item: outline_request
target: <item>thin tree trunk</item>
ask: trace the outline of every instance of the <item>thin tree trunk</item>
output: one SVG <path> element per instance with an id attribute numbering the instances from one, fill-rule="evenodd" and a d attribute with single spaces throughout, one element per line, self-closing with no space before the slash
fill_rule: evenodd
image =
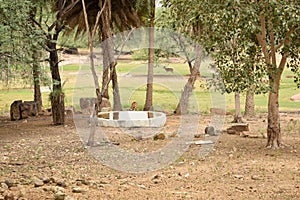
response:
<path id="1" fill-rule="evenodd" d="M 42 108 L 42 97 L 40 87 L 40 67 L 38 63 L 37 62 L 38 56 L 38 52 L 35 50 L 33 50 L 33 71 L 34 89 L 34 100 L 37 106 L 38 113 L 39 112 L 41 112 Z"/>
<path id="2" fill-rule="evenodd" d="M 60 32 L 62 30 L 59 24 L 59 22 L 55 22 L 55 32 L 53 35 L 49 32 L 47 44 L 50 54 L 49 58 L 51 74 L 52 78 L 52 86 L 53 90 L 50 95 L 52 112 L 52 116 L 54 125 L 58 125 L 66 123 L 65 122 L 65 109 L 64 94 L 62 91 L 61 79 L 60 77 L 58 65 L 59 62 L 58 57 L 56 46 L 57 39 Z"/>
<path id="3" fill-rule="evenodd" d="M 150 5 L 150 19 L 149 38 L 149 42 L 148 61 L 148 68 L 147 83 L 146 98 L 144 107 L 143 111 L 148 111 L 153 109 L 153 76 L 154 58 L 155 54 L 154 43 L 154 30 L 155 10 L 155 0 L 151 0 Z"/>
<path id="4" fill-rule="evenodd" d="M 252 91 L 248 90 L 246 94 L 245 112 L 244 115 L 246 117 L 254 117 L 255 115 L 255 111 L 254 107 L 255 109 L 254 97 L 254 93 Z"/>
<path id="5" fill-rule="evenodd" d="M 60 77 L 58 64 L 59 62 L 56 46 L 56 42 L 58 38 L 59 32 L 58 30 L 52 37 L 49 34 L 48 43 L 48 47 L 50 51 L 50 67 L 53 85 L 53 90 L 50 95 L 53 121 L 54 125 L 59 125 L 64 124 L 65 120 L 64 111 L 65 113 L 64 98 L 64 94 L 62 91 L 61 79 Z"/>
<path id="6" fill-rule="evenodd" d="M 267 137 L 267 147 L 269 148 L 273 147 L 276 148 L 281 146 L 282 145 L 281 134 L 280 124 L 279 105 L 278 99 L 279 95 L 279 90 L 280 78 L 277 78 L 273 77 L 275 78 L 270 80 L 270 85 L 272 85 L 272 89 L 269 93 L 268 110 L 268 118 Z"/>
<path id="7" fill-rule="evenodd" d="M 237 92 L 235 92 L 235 113 L 233 123 L 241 123 L 243 122 L 241 113 L 240 102 L 240 94 Z"/>
<path id="8" fill-rule="evenodd" d="M 108 83 L 110 78 L 109 75 L 109 69 L 111 70 L 111 74 L 113 90 L 113 110 L 122 110 L 122 106 L 121 103 L 116 70 L 116 62 L 114 58 L 114 46 L 113 41 L 111 37 L 112 36 L 111 31 L 111 0 L 106 0 L 107 5 L 103 11 L 103 13 L 101 17 L 102 31 L 103 56 L 103 72 L 102 87 L 102 91 L 103 97 L 109 99 L 107 82 Z"/>
<path id="9" fill-rule="evenodd" d="M 179 102 L 174 112 L 176 115 L 186 114 L 188 110 L 189 100 L 189 99 L 192 94 L 195 82 L 197 79 L 198 74 L 200 66 L 201 60 L 201 49 L 198 45 L 196 48 L 196 54 L 194 68 L 193 66 L 192 72 L 185 86 Z"/>

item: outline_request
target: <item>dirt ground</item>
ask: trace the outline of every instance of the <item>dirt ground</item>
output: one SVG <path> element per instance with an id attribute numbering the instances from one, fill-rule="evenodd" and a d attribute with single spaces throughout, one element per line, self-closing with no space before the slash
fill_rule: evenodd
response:
<path id="1" fill-rule="evenodd" d="M 56 199 L 139 199 L 235 199 L 296 199 L 300 199 L 300 113 L 282 113 L 281 118 L 281 126 L 286 149 L 265 149 L 266 139 L 262 137 L 266 131 L 266 114 L 259 114 L 254 118 L 246 120 L 250 125 L 250 132 L 258 137 L 242 137 L 238 135 L 221 134 L 213 150 L 205 158 L 198 156 L 200 145 L 192 145 L 179 159 L 159 170 L 142 173 L 132 173 L 122 172 L 104 165 L 94 158 L 81 142 L 72 118 L 67 118 L 66 124 L 62 126 L 52 126 L 50 116 L 41 116 L 21 121 L 11 122 L 6 115 L 0 118 L 0 199 L 21 199 L 25 200 Z M 115 145 L 125 149 L 132 149 L 136 152 L 143 152 L 146 146 L 151 150 L 155 147 L 159 148 L 172 140 L 176 135 L 169 135 L 163 140 L 155 140 L 151 137 L 143 140 L 133 139 L 128 136 L 114 138 Z M 175 127 L 178 119 L 174 116 L 168 116 L 167 126 Z M 232 116 L 227 116 L 225 128 L 231 125 Z M 202 120 L 200 126 L 200 133 L 207 124 L 207 120 Z M 209 119 L 210 115 L 203 117 Z"/>

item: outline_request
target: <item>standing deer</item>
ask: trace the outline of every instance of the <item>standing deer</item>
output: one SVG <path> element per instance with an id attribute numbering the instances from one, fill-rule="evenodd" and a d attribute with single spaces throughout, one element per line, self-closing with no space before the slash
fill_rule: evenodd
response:
<path id="1" fill-rule="evenodd" d="M 164 66 L 165 67 L 163 67 L 166 72 L 170 72 L 173 73 L 174 72 L 173 68 Z"/>

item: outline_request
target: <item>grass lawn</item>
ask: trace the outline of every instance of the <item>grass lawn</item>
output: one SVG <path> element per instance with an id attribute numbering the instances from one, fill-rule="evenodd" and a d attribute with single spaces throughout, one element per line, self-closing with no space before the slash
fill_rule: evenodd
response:
<path id="1" fill-rule="evenodd" d="M 163 63 L 155 66 L 154 71 L 154 77 L 153 100 L 155 109 L 170 111 L 175 109 L 186 81 L 186 77 L 189 73 L 189 69 L 187 64 L 175 63 Z M 119 61 L 117 67 L 117 72 L 119 75 L 119 83 L 122 103 L 124 108 L 130 107 L 131 102 L 135 101 L 139 102 L 139 109 L 142 109 L 145 101 L 147 73 L 147 64 L 141 61 L 133 61 L 131 62 Z M 60 67 L 61 76 L 63 81 L 65 82 L 64 87 L 66 105 L 72 105 L 73 94 L 79 96 L 84 94 L 94 96 L 93 82 L 92 77 L 88 75 L 90 70 L 88 65 L 75 65 L 73 64 Z M 9 113 L 10 105 L 14 100 L 33 100 L 33 90 L 31 85 L 23 85 L 19 87 L 9 88 L 0 87 L 0 114 Z M 280 110 L 300 110 L 300 102 L 291 102 L 290 97 L 300 92 L 300 88 L 297 88 L 293 78 L 288 78 L 293 74 L 287 69 L 283 72 L 281 84 L 279 102 Z M 210 95 L 204 87 L 204 82 L 197 81 L 194 92 L 195 97 L 192 101 L 193 106 L 199 107 L 201 112 L 208 113 L 211 106 Z M 256 112 L 266 112 L 267 108 L 268 94 L 255 95 Z M 234 110 L 234 94 L 226 94 L 226 108 L 230 111 Z M 43 101 L 44 107 L 51 107 L 48 98 L 50 92 L 43 92 Z M 208 63 L 204 63 L 200 71 L 202 76 L 209 76 Z M 162 66 L 173 67 L 174 73 L 166 72 Z M 242 112 L 244 108 L 245 94 L 241 94 L 241 98 Z M 85 75 L 78 75 L 79 71 L 87 74 Z M 97 71 L 101 72 L 101 68 L 97 67 Z M 85 85 L 85 78 L 89 84 Z M 140 77 L 138 80 L 131 77 Z M 101 74 L 99 74 L 99 80 L 101 80 Z M 112 97 L 112 90 L 110 94 Z"/>

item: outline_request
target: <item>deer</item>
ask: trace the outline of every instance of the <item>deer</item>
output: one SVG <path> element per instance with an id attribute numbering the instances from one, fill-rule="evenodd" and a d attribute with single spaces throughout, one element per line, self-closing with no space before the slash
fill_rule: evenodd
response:
<path id="1" fill-rule="evenodd" d="M 163 67 L 166 72 L 170 72 L 173 73 L 174 72 L 173 68 L 164 66 L 165 67 Z"/>

